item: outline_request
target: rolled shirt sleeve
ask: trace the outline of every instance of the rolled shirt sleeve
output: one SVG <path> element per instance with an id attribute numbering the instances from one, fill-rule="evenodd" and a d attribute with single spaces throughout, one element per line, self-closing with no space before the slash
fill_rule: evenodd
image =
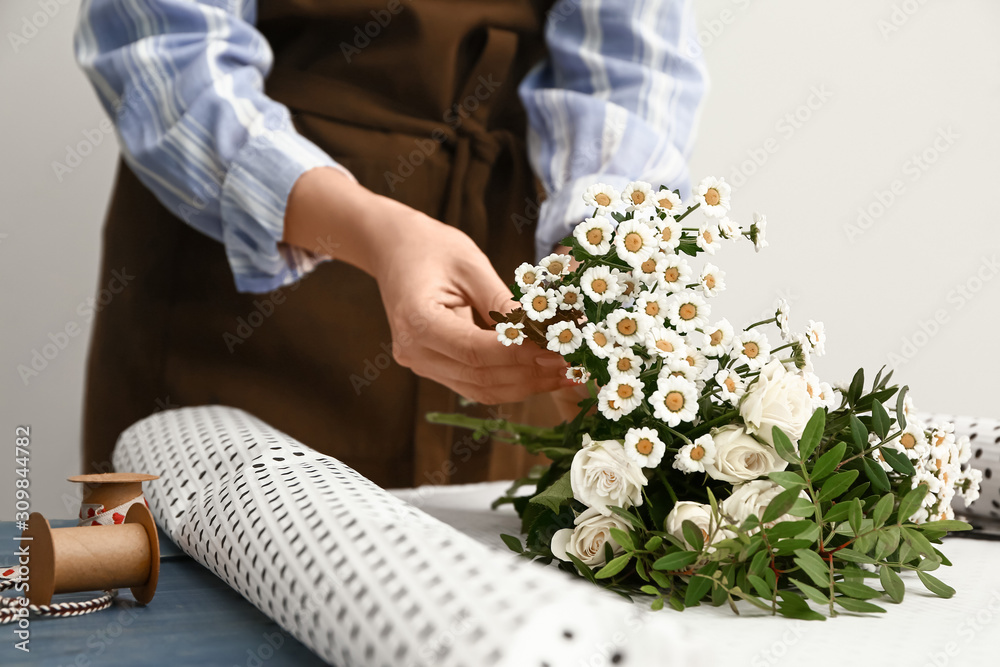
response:
<path id="1" fill-rule="evenodd" d="M 601 181 L 620 189 L 634 179 L 679 189 L 686 195 L 690 187 L 687 163 L 691 150 L 700 106 L 707 88 L 707 75 L 695 35 L 692 0 L 670 0 L 639 2 L 632 0 L 558 0 L 548 15 L 545 35 L 549 58 L 530 72 L 518 89 L 529 119 L 529 154 L 533 168 L 547 190 L 547 198 L 540 208 L 536 237 L 536 253 L 543 257 L 585 217 L 592 213 L 585 206 L 581 195 L 588 186 Z"/>
<path id="2" fill-rule="evenodd" d="M 315 251 L 283 244 L 285 207 L 293 185 L 304 172 L 317 167 L 331 167 L 349 173 L 294 129 L 288 109 L 264 95 L 262 83 L 274 60 L 268 43 L 254 25 L 257 4 L 252 0 L 83 0 L 75 37 L 76 58 L 95 88 L 104 108 L 114 120 L 124 160 L 140 179 L 168 209 L 197 230 L 223 243 L 238 291 L 264 293 L 295 281 L 328 257 L 319 248 Z"/>

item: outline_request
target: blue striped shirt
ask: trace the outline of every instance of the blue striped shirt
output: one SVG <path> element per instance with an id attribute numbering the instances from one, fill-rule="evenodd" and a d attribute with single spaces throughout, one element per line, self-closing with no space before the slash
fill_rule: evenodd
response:
<path id="1" fill-rule="evenodd" d="M 266 292 L 298 280 L 326 256 L 282 243 L 285 206 L 293 185 L 303 172 L 321 166 L 344 169 L 294 129 L 288 109 L 263 94 L 263 82 L 274 60 L 269 45 L 255 26 L 256 0 L 83 0 L 75 37 L 75 54 L 115 124 L 124 160 L 161 203 L 194 228 L 223 243 L 239 291 Z M 634 178 L 688 190 L 687 160 L 707 79 L 694 35 L 693 0 L 559 0 L 548 14 L 545 35 L 550 57 L 531 71 L 518 88 L 529 119 L 530 162 L 549 193 L 539 212 L 535 249 L 543 256 L 586 215 L 581 194 L 587 185 L 600 181 L 620 187 Z"/>

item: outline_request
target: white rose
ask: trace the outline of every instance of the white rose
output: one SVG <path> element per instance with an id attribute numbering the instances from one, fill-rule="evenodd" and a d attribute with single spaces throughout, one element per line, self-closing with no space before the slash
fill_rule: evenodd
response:
<path id="1" fill-rule="evenodd" d="M 773 446 L 773 427 L 778 426 L 794 443 L 801 438 L 804 429 L 813 412 L 812 402 L 805 379 L 799 373 L 789 373 L 780 360 L 774 360 L 762 369 L 758 378 L 750 387 L 740 406 L 740 413 L 751 432 Z"/>
<path id="2" fill-rule="evenodd" d="M 756 479 L 769 473 L 784 470 L 787 466 L 787 462 L 780 458 L 773 448 L 760 442 L 748 434 L 741 426 L 727 426 L 716 431 L 712 435 L 716 450 L 714 462 L 705 466 L 706 472 L 713 478 L 729 482 L 735 484 Z"/>
<path id="3" fill-rule="evenodd" d="M 623 444 L 615 440 L 601 441 L 591 441 L 590 436 L 584 435 L 584 446 L 574 457 L 572 462 L 570 476 L 573 493 L 575 499 L 607 516 L 611 514 L 608 506 L 616 506 L 624 508 L 642 505 L 641 490 L 648 483 L 641 467 L 627 456 Z"/>
<path id="4" fill-rule="evenodd" d="M 678 501 L 665 520 L 665 526 L 666 532 L 683 541 L 689 549 L 693 548 L 684 537 L 682 527 L 684 520 L 692 521 L 701 531 L 706 542 L 710 544 L 733 536 L 733 533 L 721 529 L 713 518 L 711 506 L 689 501 Z"/>
<path id="5" fill-rule="evenodd" d="M 768 480 L 757 480 L 735 486 L 731 496 L 723 501 L 721 505 L 721 510 L 735 525 L 739 525 L 752 514 L 760 519 L 769 505 L 784 489 L 779 485 Z M 783 521 L 796 519 L 789 514 L 785 514 L 764 526 L 770 527 Z M 804 491 L 800 495 L 800 497 L 808 498 Z"/>
<path id="6" fill-rule="evenodd" d="M 622 553 L 624 549 L 611 537 L 610 528 L 618 528 L 627 532 L 629 527 L 626 521 L 615 515 L 606 516 L 594 508 L 589 508 L 575 519 L 576 529 L 561 529 L 554 534 L 550 544 L 553 555 L 561 560 L 571 561 L 567 554 L 571 554 L 589 566 L 605 565 L 605 543 L 610 544 L 615 555 Z"/>

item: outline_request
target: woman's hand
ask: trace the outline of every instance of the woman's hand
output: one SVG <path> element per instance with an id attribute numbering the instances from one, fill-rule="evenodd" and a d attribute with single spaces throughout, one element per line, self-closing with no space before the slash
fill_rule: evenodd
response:
<path id="1" fill-rule="evenodd" d="M 464 397 L 482 403 L 516 402 L 536 393 L 552 391 L 572 384 L 564 375 L 566 364 L 559 355 L 530 345 L 502 347 L 493 331 L 480 328 L 473 319 L 474 311 L 490 323 L 489 310 L 506 312 L 515 305 L 505 284 L 495 272 L 486 256 L 467 235 L 393 200 L 373 194 L 333 169 L 314 169 L 301 177 L 293 190 L 286 213 L 285 241 L 311 250 L 319 239 L 332 238 L 336 244 L 336 258 L 361 268 L 377 280 L 393 336 L 393 353 L 397 362 L 452 389 Z"/>

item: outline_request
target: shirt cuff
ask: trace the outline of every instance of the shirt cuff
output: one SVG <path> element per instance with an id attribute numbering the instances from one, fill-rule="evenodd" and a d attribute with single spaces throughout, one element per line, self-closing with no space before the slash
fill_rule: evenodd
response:
<path id="1" fill-rule="evenodd" d="M 588 187 L 597 183 L 605 183 L 620 191 L 632 180 L 626 177 L 607 174 L 597 174 L 578 178 L 568 183 L 547 198 L 540 207 L 538 224 L 536 230 L 536 261 L 552 253 L 559 241 L 571 234 L 576 225 L 593 215 L 593 209 L 587 207 L 583 199 L 583 194 Z"/>
<path id="2" fill-rule="evenodd" d="M 289 124 L 286 128 L 266 131 L 251 136 L 232 161 L 223 184 L 221 196 L 221 212 L 223 240 L 238 291 L 260 293 L 271 291 L 295 282 L 332 256 L 323 251 L 325 239 L 317 239 L 317 248 L 312 251 L 283 243 L 285 212 L 289 195 L 298 178 L 307 171 L 319 167 L 331 167 L 339 170 L 353 180 L 354 176 L 311 142 L 297 133 Z"/>

